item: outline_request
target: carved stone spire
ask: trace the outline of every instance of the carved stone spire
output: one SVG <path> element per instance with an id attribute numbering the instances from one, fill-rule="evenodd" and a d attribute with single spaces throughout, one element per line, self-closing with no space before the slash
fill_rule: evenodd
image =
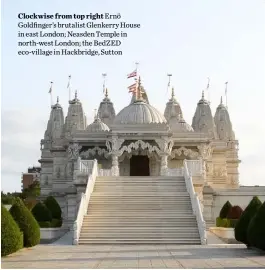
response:
<path id="1" fill-rule="evenodd" d="M 175 95 L 174 87 L 172 87 L 171 92 L 171 97 L 167 103 L 166 106 L 164 113 L 164 115 L 168 122 L 171 122 L 173 125 L 174 121 L 176 123 L 178 122 L 178 118 L 180 113 L 182 114 L 182 111 L 179 102 L 176 100 Z"/>
<path id="2" fill-rule="evenodd" d="M 224 105 L 221 96 L 221 100 L 219 105 L 216 110 L 216 112 L 214 118 L 215 123 L 217 131 L 217 134 L 220 140 L 235 140 L 235 136 L 234 132 L 232 128 L 232 123 L 231 123 L 229 114 L 227 109 Z"/>
<path id="3" fill-rule="evenodd" d="M 82 104 L 78 98 L 77 93 L 77 89 L 75 92 L 75 96 L 73 100 L 69 101 L 69 104 L 67 116 L 65 120 L 65 131 L 66 133 L 70 132 L 71 133 L 75 130 L 84 130 L 86 127 L 86 117 L 83 110 Z"/>
<path id="4" fill-rule="evenodd" d="M 197 105 L 196 111 L 195 112 L 192 123 L 192 126 L 195 132 L 200 132 L 208 134 L 211 138 L 217 138 L 216 127 L 214 121 L 209 103 L 205 98 L 204 93 L 204 89 L 202 92 L 202 96 Z"/>
<path id="5" fill-rule="evenodd" d="M 101 102 L 99 106 L 97 114 L 99 118 L 100 118 L 102 122 L 109 126 L 112 124 L 115 117 L 116 116 L 114 107 L 109 97 L 109 93 L 107 88 L 106 87 L 104 94 L 104 98 Z"/>

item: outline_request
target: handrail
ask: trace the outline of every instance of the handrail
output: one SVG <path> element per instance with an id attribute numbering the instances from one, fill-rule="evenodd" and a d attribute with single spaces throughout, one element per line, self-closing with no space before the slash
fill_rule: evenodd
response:
<path id="1" fill-rule="evenodd" d="M 183 164 L 184 166 L 184 176 L 187 189 L 188 192 L 190 196 L 191 200 L 192 207 L 193 213 L 196 217 L 198 227 L 200 236 L 201 243 L 202 245 L 206 245 L 207 243 L 207 239 L 206 224 L 203 218 L 202 212 L 198 196 L 197 192 L 196 194 L 195 192 L 192 180 L 192 177 L 189 172 L 186 159 Z"/>
<path id="2" fill-rule="evenodd" d="M 89 174 L 85 193 L 81 193 L 81 199 L 78 210 L 76 219 L 73 225 L 73 245 L 77 245 L 79 240 L 81 229 L 83 222 L 84 216 L 86 215 L 89 202 L 91 194 L 93 191 L 94 186 L 96 178 L 98 175 L 98 167 L 97 160 L 94 160 L 91 174 Z"/>

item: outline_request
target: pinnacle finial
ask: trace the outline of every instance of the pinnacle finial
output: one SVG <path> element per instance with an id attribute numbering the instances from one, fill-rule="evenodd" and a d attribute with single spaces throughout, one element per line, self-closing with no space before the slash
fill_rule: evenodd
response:
<path id="1" fill-rule="evenodd" d="M 173 99 L 175 96 L 174 87 L 172 87 L 171 98 Z"/>
<path id="2" fill-rule="evenodd" d="M 105 98 L 108 98 L 108 88 L 106 88 L 105 91 Z"/>
<path id="3" fill-rule="evenodd" d="M 139 75 L 138 83 L 137 94 L 137 98 L 138 100 L 142 100 L 142 96 L 141 85 L 141 79 Z"/>
<path id="4" fill-rule="evenodd" d="M 77 90 L 75 90 L 75 99 L 77 99 Z"/>
<path id="5" fill-rule="evenodd" d="M 94 109 L 94 119 L 97 119 L 97 109 Z"/>
<path id="6" fill-rule="evenodd" d="M 221 104 L 222 106 L 223 102 L 222 96 L 221 95 L 220 105 Z"/>
<path id="7" fill-rule="evenodd" d="M 204 94 L 204 89 L 202 92 L 202 99 L 204 100 L 205 99 Z"/>
<path id="8" fill-rule="evenodd" d="M 59 104 L 59 96 L 57 96 L 57 104 Z"/>

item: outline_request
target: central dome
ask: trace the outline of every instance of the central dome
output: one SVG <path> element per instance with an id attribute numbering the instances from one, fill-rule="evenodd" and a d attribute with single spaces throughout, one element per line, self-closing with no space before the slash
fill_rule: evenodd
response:
<path id="1" fill-rule="evenodd" d="M 145 124 L 154 124 L 152 123 L 158 124 L 167 123 L 166 119 L 165 118 L 157 109 L 143 101 L 135 101 L 135 102 L 124 108 L 118 113 L 114 120 L 114 124 Z"/>

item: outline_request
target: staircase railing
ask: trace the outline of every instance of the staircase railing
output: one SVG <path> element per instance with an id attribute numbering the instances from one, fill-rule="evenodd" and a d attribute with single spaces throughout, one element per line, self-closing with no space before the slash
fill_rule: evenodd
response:
<path id="1" fill-rule="evenodd" d="M 79 165 L 79 172 L 87 174 L 90 174 L 92 170 L 94 163 L 92 160 L 83 160 L 79 159 L 78 161 Z"/>
<path id="2" fill-rule="evenodd" d="M 191 199 L 192 208 L 193 212 L 196 217 L 198 227 L 200 236 L 201 243 L 202 245 L 206 245 L 207 243 L 207 239 L 206 224 L 203 218 L 202 212 L 198 196 L 197 192 L 196 194 L 195 192 L 192 180 L 192 177 L 189 171 L 188 167 L 187 160 L 184 160 L 184 164 L 183 162 L 184 168 L 184 176 L 187 189 Z"/>
<path id="3" fill-rule="evenodd" d="M 78 210 L 76 219 L 73 225 L 73 244 L 77 246 L 79 239 L 82 226 L 84 217 L 86 215 L 89 202 L 91 194 L 93 191 L 96 178 L 98 175 L 98 167 L 97 160 L 94 160 L 91 174 L 89 174 L 85 193 L 81 193 L 81 199 Z"/>

